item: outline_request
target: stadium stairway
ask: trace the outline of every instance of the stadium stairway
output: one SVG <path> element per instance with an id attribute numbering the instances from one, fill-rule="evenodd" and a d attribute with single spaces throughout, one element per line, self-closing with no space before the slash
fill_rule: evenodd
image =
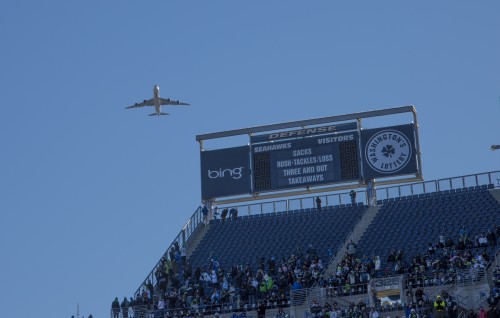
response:
<path id="1" fill-rule="evenodd" d="M 209 226 L 205 226 L 201 223 L 196 230 L 189 238 L 186 243 L 186 255 L 189 260 L 191 256 L 198 246 L 199 244 L 203 239 L 209 228 Z"/>
<path id="2" fill-rule="evenodd" d="M 346 252 L 347 248 L 347 244 L 351 239 L 356 246 L 360 239 L 368 227 L 376 216 L 380 209 L 379 205 L 368 208 L 354 228 L 343 244 L 339 249 L 333 260 L 329 263 L 326 272 L 327 275 L 333 274 L 335 273 L 337 264 L 341 261 Z"/>
<path id="3" fill-rule="evenodd" d="M 499 204 L 500 204 L 500 189 L 492 189 L 488 191 L 490 192 L 490 194 L 496 199 Z"/>

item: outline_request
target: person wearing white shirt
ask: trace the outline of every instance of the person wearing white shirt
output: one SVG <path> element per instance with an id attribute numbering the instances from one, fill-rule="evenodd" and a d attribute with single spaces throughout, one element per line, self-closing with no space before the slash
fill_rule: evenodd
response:
<path id="1" fill-rule="evenodd" d="M 487 245 L 487 239 L 483 234 L 482 232 L 481 234 L 478 241 L 479 241 L 479 246 L 482 247 L 486 247 Z"/>
<path id="2" fill-rule="evenodd" d="M 165 303 L 163 299 L 163 298 L 159 300 L 158 303 L 157 308 L 158 306 L 158 310 L 164 310 L 165 308 Z"/>
<path id="3" fill-rule="evenodd" d="M 369 314 L 369 318 L 379 318 L 379 314 L 377 310 L 376 309 L 372 307 Z"/>

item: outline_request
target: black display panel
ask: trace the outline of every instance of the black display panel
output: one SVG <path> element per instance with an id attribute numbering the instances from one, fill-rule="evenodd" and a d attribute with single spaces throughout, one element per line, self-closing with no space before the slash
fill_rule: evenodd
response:
<path id="1" fill-rule="evenodd" d="M 256 145 L 252 146 L 253 174 L 253 187 L 255 192 L 271 191 L 349 181 L 360 179 L 358 148 L 358 132 L 324 135 L 317 137 L 309 137 L 300 139 Z"/>
<path id="2" fill-rule="evenodd" d="M 200 152 L 201 160 L 201 185 L 202 199 L 206 199 L 251 193 L 250 178 L 250 168 L 249 145 L 240 147 L 205 151 Z"/>
<path id="3" fill-rule="evenodd" d="M 413 124 L 407 124 L 405 125 L 393 126 L 381 128 L 362 130 L 361 135 L 361 146 L 363 157 L 363 177 L 365 180 L 377 178 L 398 176 L 418 173 L 416 144 L 415 139 L 415 128 Z"/>

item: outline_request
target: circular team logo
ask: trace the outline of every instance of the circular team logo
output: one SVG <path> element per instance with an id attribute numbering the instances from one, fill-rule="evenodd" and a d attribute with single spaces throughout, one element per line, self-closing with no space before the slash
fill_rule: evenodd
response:
<path id="1" fill-rule="evenodd" d="M 380 173 L 387 174 L 392 174 L 404 168 L 410 160 L 411 156 L 411 145 L 408 138 L 405 135 L 398 131 L 389 129 L 381 131 L 372 136 L 366 145 L 365 152 L 366 160 L 371 168 Z"/>

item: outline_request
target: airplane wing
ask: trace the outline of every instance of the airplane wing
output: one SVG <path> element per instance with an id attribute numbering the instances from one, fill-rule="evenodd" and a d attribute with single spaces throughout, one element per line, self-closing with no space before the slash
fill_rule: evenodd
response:
<path id="1" fill-rule="evenodd" d="M 169 99 L 160 98 L 160 104 L 163 105 L 190 105 L 190 104 L 177 101 Z"/>
<path id="2" fill-rule="evenodd" d="M 148 100 L 144 100 L 144 101 L 140 103 L 136 103 L 133 105 L 126 107 L 126 109 L 135 108 L 137 108 L 147 106 L 154 106 L 154 100 L 152 99 Z"/>

